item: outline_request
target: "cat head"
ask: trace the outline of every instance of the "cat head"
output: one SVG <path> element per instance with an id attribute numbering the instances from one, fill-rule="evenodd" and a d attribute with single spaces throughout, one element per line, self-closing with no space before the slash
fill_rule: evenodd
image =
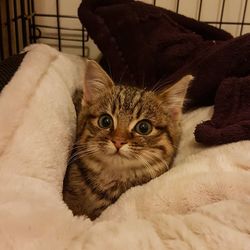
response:
<path id="1" fill-rule="evenodd" d="M 151 166 L 157 166 L 156 168 L 168 167 L 174 156 L 179 140 L 181 131 L 180 122 L 184 99 L 189 83 L 192 79 L 192 76 L 188 75 L 184 77 L 178 82 L 169 88 L 158 92 L 154 92 L 123 85 L 116 86 L 110 78 L 95 61 L 88 61 L 85 81 L 83 85 L 83 90 L 82 109 L 78 118 L 78 143 L 82 158 L 86 160 L 91 159 L 101 164 L 106 164 L 107 168 L 125 169 L 128 168 L 151 168 Z"/>

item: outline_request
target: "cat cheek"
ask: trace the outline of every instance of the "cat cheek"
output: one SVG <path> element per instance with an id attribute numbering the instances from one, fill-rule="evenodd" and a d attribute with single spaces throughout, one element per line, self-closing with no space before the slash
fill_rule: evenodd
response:
<path id="1" fill-rule="evenodd" d="M 128 156 L 131 154 L 131 150 L 128 144 L 126 144 L 120 148 L 120 153 L 121 153 Z"/>
<path id="2" fill-rule="evenodd" d="M 107 141 L 107 144 L 105 146 L 105 152 L 108 154 L 112 154 L 116 153 L 117 150 L 114 145 L 110 140 L 108 143 Z"/>

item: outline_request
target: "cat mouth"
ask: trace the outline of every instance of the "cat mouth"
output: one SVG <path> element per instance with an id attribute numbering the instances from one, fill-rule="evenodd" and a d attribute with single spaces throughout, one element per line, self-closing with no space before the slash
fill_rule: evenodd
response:
<path id="1" fill-rule="evenodd" d="M 121 152 L 119 150 L 115 152 L 112 154 L 112 156 L 117 157 L 124 158 L 125 159 L 129 159 L 129 157 L 125 155 Z"/>

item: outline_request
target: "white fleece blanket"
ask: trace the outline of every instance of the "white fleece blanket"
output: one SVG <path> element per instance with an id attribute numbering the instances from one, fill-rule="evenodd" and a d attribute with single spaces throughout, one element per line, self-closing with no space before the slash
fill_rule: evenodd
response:
<path id="1" fill-rule="evenodd" d="M 194 142 L 193 131 L 196 124 L 212 115 L 212 107 L 199 109 L 183 116 L 183 135 L 179 152 L 174 164 L 174 168 L 160 177 L 142 186 L 133 188 L 124 194 L 115 204 L 110 207 L 94 222 L 84 217 L 74 217 L 62 200 L 62 186 L 68 154 L 74 137 L 75 127 L 75 112 L 71 97 L 76 89 L 80 87 L 84 79 L 85 61 L 75 56 L 67 56 L 45 45 L 34 45 L 27 49 L 28 53 L 25 57 L 18 71 L 0 95 L 0 250 L 17 249 L 34 250 L 87 249 L 198 249 L 250 249 L 250 141 L 246 141 L 208 148 Z"/>

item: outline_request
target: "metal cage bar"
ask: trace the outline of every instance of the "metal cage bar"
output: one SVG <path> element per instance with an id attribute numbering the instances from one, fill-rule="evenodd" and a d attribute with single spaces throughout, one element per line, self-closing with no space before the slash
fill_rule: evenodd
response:
<path id="1" fill-rule="evenodd" d="M 83 27 L 66 27 L 64 20 L 77 20 L 78 16 L 61 14 L 61 4 L 60 0 L 50 0 L 54 2 L 56 7 L 55 14 L 39 13 L 36 10 L 36 0 L 0 0 L 0 61 L 14 53 L 18 53 L 22 48 L 31 43 L 35 43 L 41 41 L 56 46 L 61 52 L 66 48 L 76 48 L 79 50 L 79 54 L 86 56 L 88 52 L 88 42 L 89 38 L 85 28 Z M 218 19 L 214 20 L 202 20 L 205 13 L 205 2 L 210 0 L 197 0 L 196 5 L 196 19 L 221 28 L 232 26 L 238 26 L 238 35 L 242 35 L 247 31 L 246 26 L 250 27 L 250 22 L 247 22 L 248 19 L 247 14 L 249 10 L 248 0 L 244 0 L 241 11 L 243 12 L 239 20 L 225 20 L 225 15 L 226 7 L 231 1 L 221 0 L 220 11 Z M 182 11 L 182 7 L 185 2 L 180 0 L 172 0 L 175 6 L 174 11 L 178 13 Z M 45 19 L 55 19 L 55 25 L 51 24 L 52 23 L 44 24 L 39 22 L 40 18 Z M 158 5 L 158 0 L 152 0 L 152 5 Z M 56 41 L 56 45 L 52 43 L 52 41 Z"/>
<path id="2" fill-rule="evenodd" d="M 244 27 L 244 25 L 246 14 L 248 2 L 248 0 L 245 0 L 244 8 L 242 20 L 241 25 L 240 31 L 240 35 L 242 35 Z"/>
<path id="3" fill-rule="evenodd" d="M 25 2 L 24 0 L 20 0 L 21 10 L 21 14 L 22 30 L 22 37 L 23 47 L 27 46 L 28 42 L 26 41 L 28 40 L 27 37 L 27 29 L 26 22 L 25 7 Z"/>
<path id="4" fill-rule="evenodd" d="M 32 34 L 33 42 L 36 43 L 36 32 L 35 17 L 35 5 L 34 0 L 31 0 L 31 4 L 32 20 Z"/>
<path id="5" fill-rule="evenodd" d="M 32 30 L 32 18 L 31 20 L 32 16 L 31 5 L 30 0 L 28 0 L 27 3 L 27 15 L 25 16 L 28 22 L 29 39 L 29 43 L 33 43 Z"/>
<path id="6" fill-rule="evenodd" d="M 10 11 L 10 5 L 8 0 L 6 0 L 6 18 L 7 32 L 8 48 L 8 53 L 11 55 L 13 53 L 12 44 L 12 33 L 11 26 Z"/>
<path id="7" fill-rule="evenodd" d="M 225 4 L 226 0 L 223 0 L 222 5 L 221 11 L 219 24 L 219 28 L 221 28 L 224 14 Z"/>
<path id="8" fill-rule="evenodd" d="M 200 21 L 201 20 L 201 16 L 202 8 L 203 0 L 200 0 L 199 5 L 198 16 L 197 20 Z"/>
<path id="9" fill-rule="evenodd" d="M 4 49 L 3 43 L 4 45 L 3 36 L 3 30 L 2 15 L 2 6 L 0 3 L 0 44 L 1 42 L 0 51 L 0 60 L 3 60 L 5 58 Z"/>
<path id="10" fill-rule="evenodd" d="M 20 49 L 19 42 L 19 38 L 18 33 L 19 29 L 18 18 L 17 6 L 17 2 L 14 0 L 13 1 L 14 14 L 14 18 L 15 34 L 16 50 L 17 53 L 19 53 Z"/>
<path id="11" fill-rule="evenodd" d="M 179 11 L 180 0 L 177 0 L 176 3 L 176 13 L 180 12 Z"/>
<path id="12" fill-rule="evenodd" d="M 57 15 L 56 13 L 57 25 L 58 41 L 58 48 L 60 52 L 62 50 L 61 45 L 62 38 L 61 37 L 61 33 L 60 18 L 60 9 L 59 0 L 56 0 L 56 11 Z"/>

